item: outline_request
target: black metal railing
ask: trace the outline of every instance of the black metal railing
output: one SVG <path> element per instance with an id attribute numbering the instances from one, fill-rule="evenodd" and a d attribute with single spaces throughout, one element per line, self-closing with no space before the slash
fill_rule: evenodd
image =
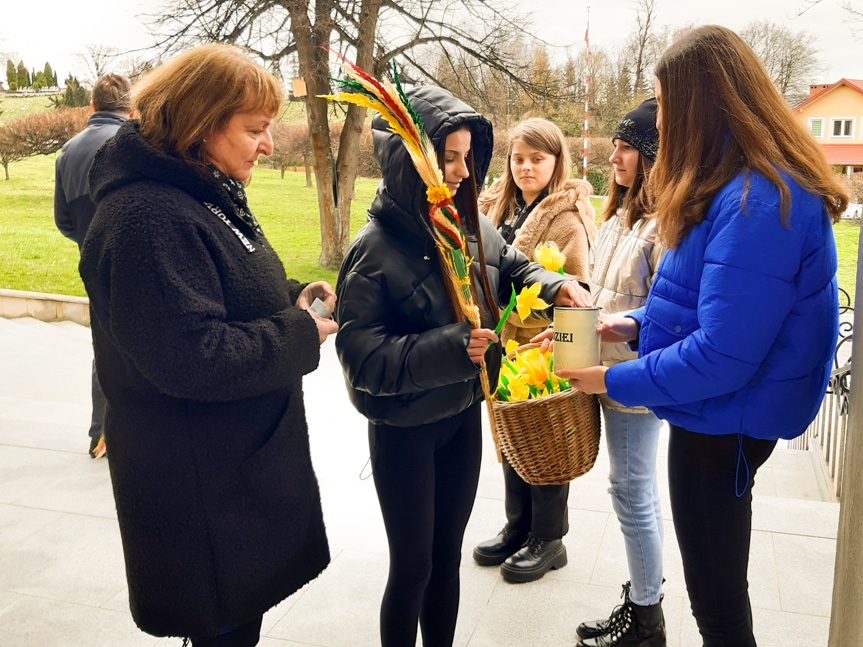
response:
<path id="1" fill-rule="evenodd" d="M 841 497 L 845 446 L 847 430 L 851 373 L 851 352 L 854 323 L 854 310 L 848 293 L 840 287 L 839 322 L 839 338 L 834 356 L 833 367 L 823 402 L 816 418 L 810 425 L 804 434 L 790 442 L 789 448 L 814 451 L 819 458 L 832 495 L 837 500 Z"/>

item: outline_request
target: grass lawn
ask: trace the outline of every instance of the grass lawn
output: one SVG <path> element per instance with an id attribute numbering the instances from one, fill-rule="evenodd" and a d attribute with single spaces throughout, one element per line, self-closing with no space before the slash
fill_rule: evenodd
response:
<path id="1" fill-rule="evenodd" d="M 83 296 L 85 292 L 77 271 L 78 247 L 56 230 L 53 221 L 54 155 L 33 157 L 10 165 L 10 181 L 0 180 L 0 288 Z M 302 281 L 325 280 L 335 284 L 336 270 L 319 268 L 316 264 L 320 253 L 320 234 L 316 189 L 305 187 L 304 173 L 286 173 L 283 181 L 278 171 L 258 167 L 248 191 L 250 206 L 283 261 L 288 276 Z M 850 293 L 853 305 L 859 227 L 843 222 L 834 226 L 839 259 L 839 285 Z M 356 196 L 352 205 L 352 235 L 365 221 L 365 212 L 374 194 L 378 180 L 359 179 L 356 186 Z M 599 214 L 602 198 L 592 198 L 593 204 Z"/>
<path id="2" fill-rule="evenodd" d="M 77 245 L 56 231 L 53 219 L 54 155 L 33 157 L 10 165 L 10 181 L 0 181 L 0 288 L 83 296 L 85 292 L 77 270 L 79 255 Z M 281 257 L 289 277 L 304 281 L 327 280 L 334 284 L 337 274 L 335 270 L 321 268 L 316 265 L 320 252 L 320 232 L 316 189 L 305 187 L 305 173 L 286 173 L 283 181 L 278 171 L 258 167 L 248 190 L 250 205 L 270 241 Z M 364 223 L 366 210 L 374 194 L 378 180 L 361 179 L 357 182 L 352 211 L 352 235 Z"/>
<path id="3" fill-rule="evenodd" d="M 0 96 L 0 125 L 5 123 L 28 115 L 47 111 L 53 109 L 53 105 L 50 100 L 49 95 L 41 95 L 37 97 L 7 97 L 1 94 Z"/>

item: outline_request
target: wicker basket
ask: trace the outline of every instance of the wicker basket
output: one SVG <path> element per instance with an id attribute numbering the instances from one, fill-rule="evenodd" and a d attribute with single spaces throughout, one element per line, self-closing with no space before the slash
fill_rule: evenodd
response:
<path id="1" fill-rule="evenodd" d="M 600 437 L 600 409 L 597 397 L 574 389 L 564 391 L 540 398 L 509 403 L 493 399 L 492 404 L 500 445 L 509 462 L 522 479 L 532 485 L 555 485 L 564 484 L 589 471 L 593 466 L 597 457 Z M 521 346 L 516 353 L 536 345 Z"/>

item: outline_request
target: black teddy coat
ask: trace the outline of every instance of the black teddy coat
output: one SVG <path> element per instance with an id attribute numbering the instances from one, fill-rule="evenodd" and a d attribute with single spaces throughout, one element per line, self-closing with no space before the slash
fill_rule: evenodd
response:
<path id="1" fill-rule="evenodd" d="M 359 412 L 374 423 L 409 428 L 455 416 L 483 398 L 478 369 L 467 354 L 471 326 L 468 322 L 454 323 L 433 240 L 427 228 L 425 188 L 399 137 L 391 132 L 383 119 L 376 115 L 372 123 L 374 149 L 383 177 L 368 213 L 368 222 L 353 240 L 341 267 L 337 287 L 336 319 L 341 325 L 335 342 L 351 401 Z M 437 147 L 449 133 L 464 125 L 471 129 L 475 171 L 473 180 L 481 187 L 491 158 L 493 130 L 489 121 L 446 91 L 430 85 L 408 92 L 411 105 L 420 116 L 431 142 Z M 542 298 L 549 302 L 568 279 L 548 271 L 505 242 L 488 219 L 480 215 L 481 235 L 492 296 L 504 305 L 509 301 L 512 284 L 517 290 L 540 281 Z M 496 387 L 501 358 L 501 345 L 493 344 L 485 354 L 491 389 Z M 478 287 L 478 275 L 477 236 L 466 235 Z M 497 312 L 497 304 L 486 304 L 481 288 L 477 296 L 483 313 Z M 493 329 L 496 322 L 486 314 L 483 325 Z"/>
<path id="2" fill-rule="evenodd" d="M 317 482 L 310 458 L 301 379 L 319 365 L 319 338 L 312 316 L 293 305 L 303 286 L 286 278 L 281 262 L 265 238 L 234 218 L 231 199 L 212 174 L 155 151 L 139 137 L 137 121 L 131 120 L 97 153 L 90 176 L 91 192 L 98 208 L 82 249 L 80 270 L 89 297 L 97 372 L 108 403 L 105 430 L 110 469 L 124 551 L 132 617 L 141 629 L 155 635 L 206 637 L 253 620 L 317 576 L 330 561 Z M 235 232 L 202 203 L 210 202 L 227 215 L 255 251 L 249 251 Z"/>

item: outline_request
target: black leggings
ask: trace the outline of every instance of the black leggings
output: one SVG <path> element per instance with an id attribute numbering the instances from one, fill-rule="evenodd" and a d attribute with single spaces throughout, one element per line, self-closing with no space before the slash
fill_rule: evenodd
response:
<path id="1" fill-rule="evenodd" d="M 747 575 L 750 548 L 752 488 L 756 471 L 769 458 L 777 441 L 760 440 L 736 434 L 714 436 L 696 433 L 671 425 L 668 453 L 668 468 L 671 508 L 692 610 L 702 636 L 704 647 L 754 647 L 756 643 L 753 634 Z"/>
<path id="2" fill-rule="evenodd" d="M 409 428 L 399 428 L 369 423 L 369 434 L 374 480 L 388 539 L 390 557 L 389 576 L 381 607 L 380 624 L 382 647 L 415 647 L 418 621 L 425 647 L 448 647 L 452 645 L 459 605 L 459 571 L 463 536 L 474 502 L 479 476 L 481 453 L 481 404 L 476 405 L 455 416 L 435 423 Z"/>

